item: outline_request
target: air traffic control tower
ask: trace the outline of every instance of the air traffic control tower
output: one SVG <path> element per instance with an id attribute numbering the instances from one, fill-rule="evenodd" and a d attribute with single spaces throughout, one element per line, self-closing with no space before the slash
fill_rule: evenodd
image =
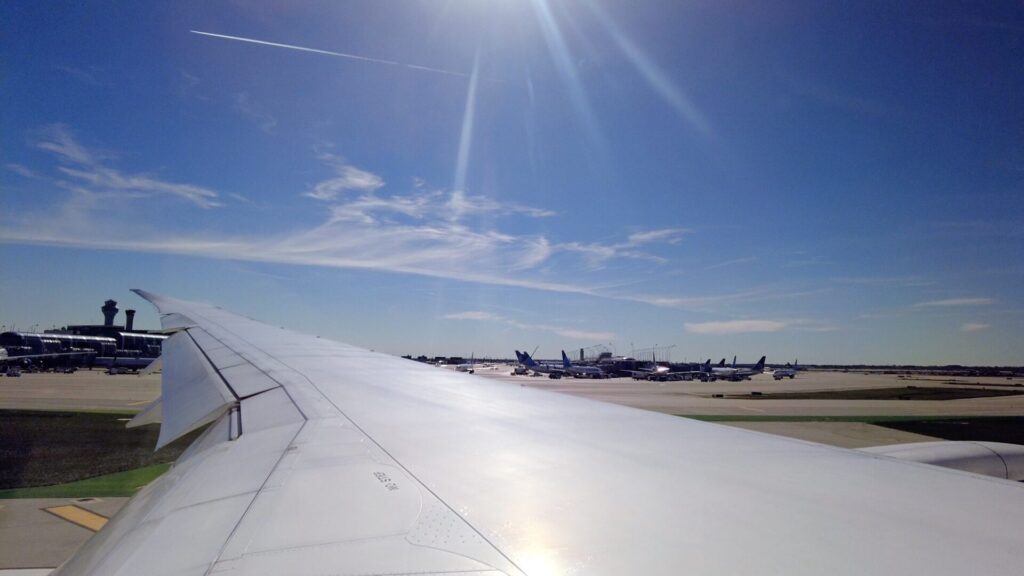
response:
<path id="1" fill-rule="evenodd" d="M 101 310 L 104 316 L 104 326 L 112 326 L 115 318 L 119 310 L 117 307 L 117 302 L 109 298 L 104 304 Z"/>

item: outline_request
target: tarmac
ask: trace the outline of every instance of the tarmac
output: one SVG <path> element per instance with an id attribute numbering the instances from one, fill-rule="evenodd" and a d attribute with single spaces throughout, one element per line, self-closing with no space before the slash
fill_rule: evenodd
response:
<path id="1" fill-rule="evenodd" d="M 860 416 L 1024 416 L 1024 396 L 1012 396 L 936 401 L 867 400 L 789 400 L 714 398 L 713 394 L 732 395 L 736 394 L 822 391 L 842 389 L 892 388 L 901 386 L 990 387 L 1024 386 L 1024 379 L 986 378 L 953 378 L 893 375 L 874 373 L 800 371 L 794 379 L 773 380 L 769 373 L 742 382 L 646 382 L 628 378 L 588 379 L 512 376 L 508 365 L 476 369 L 476 375 L 517 384 L 677 415 L 771 417 Z M 127 498 L 94 499 L 0 499 L 0 576 L 36 576 L 48 573 L 90 537 L 105 517 L 110 517 L 123 505 Z M 0 409 L 136 412 L 160 395 L 160 375 L 109 375 L 104 372 L 83 370 L 72 374 L 25 374 L 19 378 L 0 377 Z M 741 421 L 723 424 L 848 448 L 934 440 L 934 438 L 859 422 Z"/>
<path id="2" fill-rule="evenodd" d="M 33 574 L 19 571 L 33 569 L 45 575 L 71 554 L 94 534 L 101 523 L 93 524 L 89 520 L 105 519 L 114 515 L 129 498 L 86 498 L 82 499 L 0 499 L 0 575 Z M 68 506 L 80 511 L 75 515 L 66 514 Z M 85 521 L 76 516 L 86 517 Z M 68 517 L 78 521 L 70 521 Z"/>
<path id="3" fill-rule="evenodd" d="M 126 412 L 137 412 L 160 395 L 160 373 L 143 376 L 128 374 L 110 375 L 100 370 L 80 370 L 72 374 L 38 373 L 26 373 L 17 378 L 0 377 L 0 409 Z"/>

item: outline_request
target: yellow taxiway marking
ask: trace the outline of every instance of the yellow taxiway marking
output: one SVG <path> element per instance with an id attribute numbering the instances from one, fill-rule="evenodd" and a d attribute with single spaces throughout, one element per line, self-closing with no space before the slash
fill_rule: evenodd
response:
<path id="1" fill-rule="evenodd" d="M 107 522 L 108 518 L 75 505 L 54 506 L 43 510 L 67 521 L 95 532 L 99 531 Z"/>
<path id="2" fill-rule="evenodd" d="M 134 406 L 143 405 L 151 403 L 150 401 L 139 401 L 137 402 L 133 402 L 127 404 L 130 406 Z"/>

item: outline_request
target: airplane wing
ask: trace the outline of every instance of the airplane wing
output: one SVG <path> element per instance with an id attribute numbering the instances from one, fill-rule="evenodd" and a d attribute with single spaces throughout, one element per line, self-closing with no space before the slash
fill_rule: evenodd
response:
<path id="1" fill-rule="evenodd" d="M 453 372 L 261 324 L 212 307 L 138 292 L 160 309 L 164 329 L 176 330 L 164 345 L 162 398 L 136 418 L 161 421 L 161 445 L 205 423 L 210 426 L 165 475 L 141 491 L 57 573 L 61 574 L 147 575 L 550 574 L 914 574 L 1017 573 L 1024 548 L 1024 487 L 1016 483 L 859 451 L 851 451 L 547 392 Z"/>

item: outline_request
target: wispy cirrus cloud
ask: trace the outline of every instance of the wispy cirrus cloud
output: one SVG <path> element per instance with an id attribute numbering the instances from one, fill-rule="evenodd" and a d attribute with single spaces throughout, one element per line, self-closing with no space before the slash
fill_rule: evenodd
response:
<path id="1" fill-rule="evenodd" d="M 595 259 L 605 263 L 615 258 L 665 260 L 646 251 L 679 243 L 690 231 L 681 227 L 630 231 L 622 241 L 604 243 L 553 242 L 543 233 L 509 233 L 496 226 L 500 216 L 509 215 L 539 219 L 553 217 L 553 211 L 456 191 L 440 190 L 417 178 L 406 190 L 390 191 L 383 177 L 326 152 L 316 156 L 330 168 L 331 175 L 304 192 L 324 205 L 325 218 L 318 222 L 247 233 L 187 232 L 131 201 L 115 202 L 117 215 L 109 213 L 110 199 L 125 200 L 158 196 L 176 197 L 202 208 L 220 207 L 222 195 L 209 188 L 169 181 L 113 168 L 114 156 L 82 145 L 66 126 L 56 125 L 40 130 L 32 145 L 49 153 L 55 159 L 49 174 L 39 168 L 39 185 L 50 184 L 71 194 L 32 213 L 0 215 L 0 241 L 88 248 L 176 254 L 214 258 L 396 272 L 478 283 L 591 296 L 672 308 L 706 307 L 772 295 L 679 296 L 623 293 L 622 288 L 587 282 Z M 581 331 L 575 334 L 583 340 L 606 334 Z M 548 325 L 549 330 L 571 335 L 573 329 Z M 558 255 L 557 266 L 547 266 Z"/>
<path id="2" fill-rule="evenodd" d="M 95 73 L 84 69 L 70 66 L 57 65 L 55 68 L 81 82 L 94 86 L 101 86 L 102 82 L 98 79 Z"/>
<path id="3" fill-rule="evenodd" d="M 9 170 L 25 178 L 37 178 L 38 176 L 35 172 L 28 168 L 20 164 L 14 163 L 9 163 L 4 166 Z"/>
<path id="4" fill-rule="evenodd" d="M 994 299 L 985 297 L 966 297 L 964 298 L 956 298 L 919 302 L 914 304 L 914 307 L 952 307 L 975 306 L 989 305 L 995 303 Z"/>
<path id="5" fill-rule="evenodd" d="M 685 323 L 684 327 L 690 333 L 710 335 L 730 335 L 748 333 L 771 333 L 786 330 L 797 330 L 815 332 L 822 332 L 835 331 L 836 327 L 828 323 L 816 320 L 805 319 L 783 320 L 751 319 L 716 321 L 697 323 Z"/>
<path id="6" fill-rule="evenodd" d="M 404 194 L 376 195 L 377 190 L 385 187 L 386 183 L 383 177 L 355 166 L 334 154 L 321 152 L 316 156 L 335 171 L 335 176 L 319 182 L 305 196 L 330 203 L 332 213 L 337 217 L 365 221 L 374 221 L 372 213 L 395 213 L 418 219 L 433 218 L 456 222 L 466 217 L 483 214 L 514 215 L 523 215 L 535 218 L 554 217 L 554 211 L 501 201 L 482 196 L 470 195 L 459 188 L 450 192 L 430 188 L 424 179 L 414 178 L 412 191 Z M 344 192 L 355 192 L 361 194 L 353 198 L 343 197 Z"/>
<path id="7" fill-rule="evenodd" d="M 676 245 L 680 243 L 684 235 L 692 233 L 688 228 L 667 228 L 631 233 L 624 242 L 616 243 L 593 243 L 569 242 L 558 245 L 558 249 L 562 251 L 577 253 L 583 256 L 589 268 L 594 270 L 603 268 L 611 259 L 627 259 L 644 260 L 656 263 L 663 263 L 668 262 L 666 258 L 641 250 L 642 247 L 654 244 L 663 244 Z"/>
<path id="8" fill-rule="evenodd" d="M 969 332 L 967 333 L 982 331 L 991 328 L 991 324 L 981 323 L 964 323 L 960 328 L 962 332 Z"/>
<path id="9" fill-rule="evenodd" d="M 730 321 L 717 321 L 697 323 L 685 323 L 684 327 L 688 332 L 698 334 L 723 335 L 763 332 L 777 332 L 783 330 L 787 327 L 785 322 L 770 320 L 734 320 Z"/>
<path id="10" fill-rule="evenodd" d="M 259 128 L 264 132 L 271 133 L 278 124 L 277 119 L 262 105 L 256 102 L 248 93 L 244 91 L 235 95 L 234 100 L 234 109 L 244 115 L 255 121 Z"/>
<path id="11" fill-rule="evenodd" d="M 829 289 L 791 290 L 768 286 L 737 292 L 720 293 L 712 295 L 696 296 L 678 296 L 643 294 L 633 294 L 622 296 L 621 299 L 649 304 L 660 307 L 708 311 L 725 304 L 748 303 L 776 300 L 784 300 L 822 295 L 829 292 Z"/>
<path id="12" fill-rule="evenodd" d="M 860 276 L 858 277 L 836 277 L 831 279 L 833 283 L 856 286 L 888 286 L 911 287 L 926 286 L 935 285 L 934 281 L 915 276 Z"/>
<path id="13" fill-rule="evenodd" d="M 752 263 L 758 260 L 756 257 L 741 257 L 713 264 L 705 267 L 706 270 L 722 268 L 736 265 Z"/>
<path id="14" fill-rule="evenodd" d="M 583 330 L 575 328 L 538 323 L 527 323 L 485 311 L 464 311 L 444 315 L 443 319 L 454 320 L 464 320 L 490 322 L 501 324 L 524 330 L 537 330 L 554 333 L 564 337 L 590 341 L 608 341 L 614 339 L 614 333 L 607 331 L 599 331 Z"/>
<path id="15" fill-rule="evenodd" d="M 59 160 L 56 170 L 69 180 L 58 179 L 57 184 L 80 194 L 109 196 L 124 198 L 136 198 L 163 195 L 180 198 L 202 208 L 211 208 L 221 206 L 218 193 L 208 188 L 196 185 L 172 182 L 141 174 L 127 173 L 107 165 L 108 155 L 91 150 L 81 145 L 65 125 L 55 124 L 40 130 L 34 147 L 52 153 Z"/>
<path id="16" fill-rule="evenodd" d="M 312 190 L 303 195 L 320 200 L 333 200 L 340 194 L 347 191 L 368 192 L 373 192 L 385 185 L 384 179 L 374 174 L 351 165 L 336 166 L 337 176 L 317 183 Z"/>

